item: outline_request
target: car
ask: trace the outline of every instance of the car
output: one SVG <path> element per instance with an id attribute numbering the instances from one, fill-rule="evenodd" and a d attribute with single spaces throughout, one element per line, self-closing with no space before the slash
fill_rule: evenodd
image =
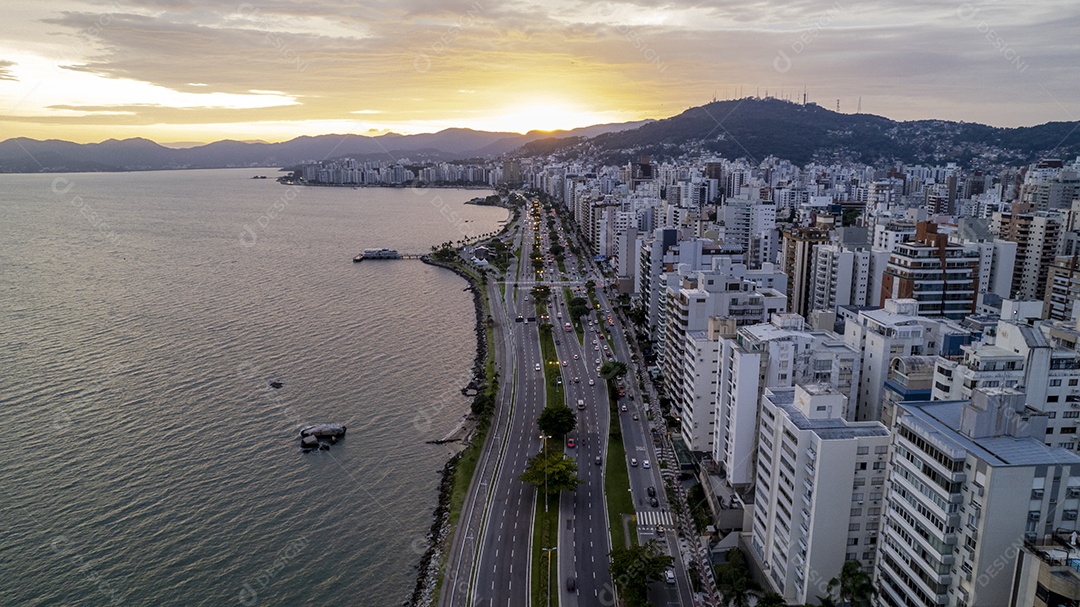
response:
<path id="1" fill-rule="evenodd" d="M 666 583 L 671 584 L 675 584 L 676 582 L 675 576 L 674 572 L 669 568 L 665 573 L 665 577 Z"/>
<path id="2" fill-rule="evenodd" d="M 567 441 L 567 447 L 572 448 L 576 447 L 575 441 L 573 437 L 569 437 Z"/>
<path id="3" fill-rule="evenodd" d="M 578 360 L 579 359 L 579 355 L 578 354 L 574 354 L 573 357 L 574 360 Z"/>
<path id="4" fill-rule="evenodd" d="M 637 420 L 641 418 L 639 418 L 637 413 L 635 413 L 634 416 L 634 421 L 638 421 Z"/>
<path id="5" fill-rule="evenodd" d="M 595 360 L 595 364 L 600 365 L 602 362 L 603 361 L 599 358 L 598 358 L 596 359 Z"/>
<path id="6" fill-rule="evenodd" d="M 659 503 L 657 498 L 653 496 L 650 500 L 650 506 L 654 508 L 658 508 L 659 507 Z"/>
<path id="7" fill-rule="evenodd" d="M 568 366 L 568 360 L 563 360 L 562 362 L 562 366 Z"/>
<path id="8" fill-rule="evenodd" d="M 650 464 L 649 460 L 643 460 L 642 463 L 642 467 L 646 469 L 650 468 Z"/>
<path id="9" fill-rule="evenodd" d="M 594 379 L 590 378 L 588 382 L 588 385 L 593 386 L 595 385 L 595 383 Z"/>
<path id="10" fill-rule="evenodd" d="M 601 348 L 597 345 L 598 346 L 594 346 L 594 351 L 599 351 L 600 349 Z"/>
<path id="11" fill-rule="evenodd" d="M 656 527 L 656 533 L 658 534 L 662 534 L 665 532 L 665 528 L 662 524 L 658 524 Z"/>
<path id="12" fill-rule="evenodd" d="M 601 465 L 602 463 L 602 457 L 598 455 L 595 458 L 595 462 L 597 465 Z"/>
<path id="13" fill-rule="evenodd" d="M 536 363 L 534 367 L 535 372 L 536 371 L 540 371 L 541 369 L 541 367 L 540 363 Z"/>
<path id="14" fill-rule="evenodd" d="M 649 497 L 654 497 L 656 496 L 656 492 L 655 487 L 651 486 L 650 485 L 647 489 L 647 493 Z"/>
<path id="15" fill-rule="evenodd" d="M 568 592 L 575 592 L 576 588 L 576 578 L 572 576 L 567 578 L 566 586 Z"/>
<path id="16" fill-rule="evenodd" d="M 627 412 L 628 410 L 628 409 L 627 405 L 623 404 L 622 406 L 621 404 L 620 410 L 623 412 Z"/>
<path id="17" fill-rule="evenodd" d="M 635 458 L 631 458 L 630 461 L 630 465 L 633 467 L 637 467 L 638 463 L 638 460 Z"/>
<path id="18" fill-rule="evenodd" d="M 573 379 L 574 383 L 580 383 L 580 379 L 578 377 L 574 377 Z"/>
<path id="19" fill-rule="evenodd" d="M 558 377 L 556 381 L 556 385 L 563 385 L 563 381 L 561 377 Z"/>

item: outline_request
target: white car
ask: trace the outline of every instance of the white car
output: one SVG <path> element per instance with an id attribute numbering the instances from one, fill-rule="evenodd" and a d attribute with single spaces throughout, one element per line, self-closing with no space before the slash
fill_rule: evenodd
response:
<path id="1" fill-rule="evenodd" d="M 595 385 L 595 380 L 590 378 L 588 384 L 588 385 L 593 386 Z"/>
<path id="2" fill-rule="evenodd" d="M 650 464 L 649 460 L 643 460 L 642 463 L 642 467 L 646 469 L 650 468 Z"/>
<path id="3" fill-rule="evenodd" d="M 541 369 L 541 367 L 540 363 L 536 363 L 534 367 L 535 372 L 536 371 L 540 371 Z"/>

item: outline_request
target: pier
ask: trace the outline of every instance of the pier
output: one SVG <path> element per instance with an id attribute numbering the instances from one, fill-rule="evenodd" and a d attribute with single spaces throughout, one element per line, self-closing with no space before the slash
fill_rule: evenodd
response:
<path id="1" fill-rule="evenodd" d="M 408 259 L 419 259 L 426 253 L 399 253 L 397 250 L 383 248 L 381 249 L 367 249 L 363 252 L 353 258 L 353 262 L 357 263 L 366 260 L 385 260 Z"/>

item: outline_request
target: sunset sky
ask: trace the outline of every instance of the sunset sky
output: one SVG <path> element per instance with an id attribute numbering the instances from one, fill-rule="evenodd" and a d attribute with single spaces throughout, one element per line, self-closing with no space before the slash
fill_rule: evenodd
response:
<path id="1" fill-rule="evenodd" d="M 434 132 L 449 127 L 525 132 L 670 116 L 712 100 L 760 94 L 800 99 L 805 85 L 811 101 L 845 112 L 863 111 L 901 120 L 936 118 L 1012 126 L 1080 120 L 1080 4 L 1074 0 L 958 3 L 923 0 L 818 1 L 616 2 L 488 0 L 410 0 L 369 2 L 274 0 L 230 3 L 218 0 L 44 1 L 7 0 L 0 39 L 0 139 L 19 136 L 87 141 L 141 136 L 161 142 L 205 142 L 223 139 L 279 141 L 302 135 Z"/>

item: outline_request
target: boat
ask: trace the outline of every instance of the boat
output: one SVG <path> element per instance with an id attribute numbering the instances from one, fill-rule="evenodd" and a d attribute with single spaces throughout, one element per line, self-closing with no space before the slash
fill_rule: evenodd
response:
<path id="1" fill-rule="evenodd" d="M 400 259 L 401 257 L 397 250 L 386 248 L 372 248 L 370 249 L 365 249 L 361 254 L 354 257 L 353 261 L 358 262 L 370 259 Z"/>

